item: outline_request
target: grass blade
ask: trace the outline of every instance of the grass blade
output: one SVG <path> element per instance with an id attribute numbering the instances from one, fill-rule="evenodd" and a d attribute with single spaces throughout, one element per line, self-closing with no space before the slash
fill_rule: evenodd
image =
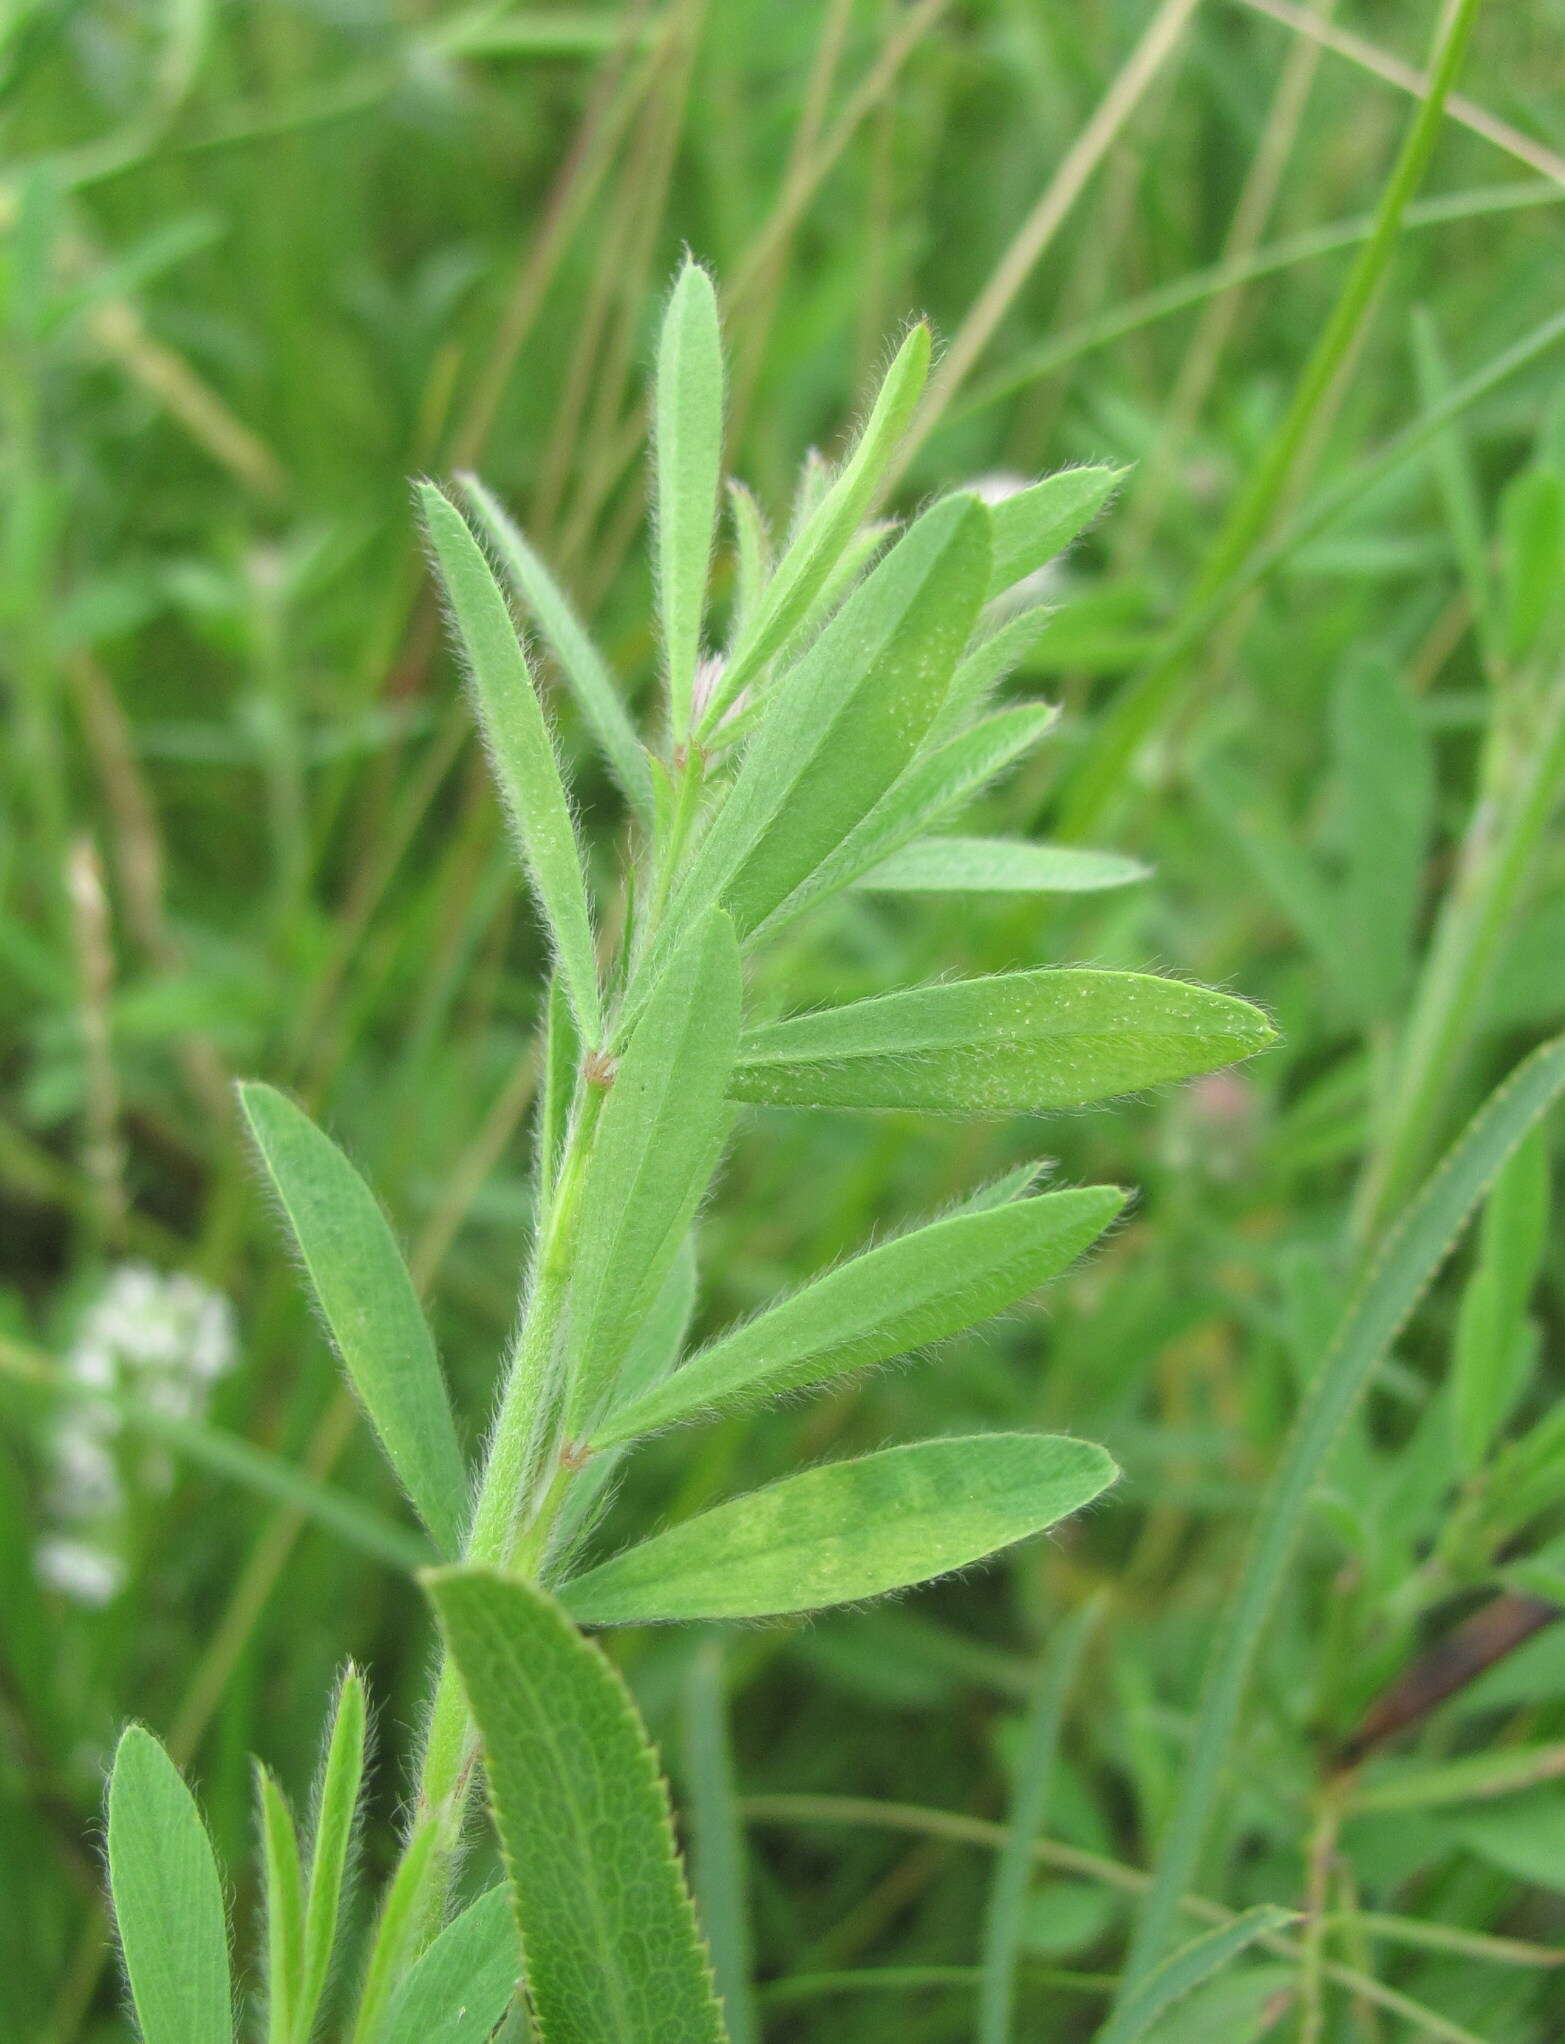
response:
<path id="1" fill-rule="evenodd" d="M 613 1394 L 620 1369 L 676 1258 L 712 1176 L 728 1125 L 724 1096 L 737 1048 L 741 995 L 739 957 L 732 924 L 715 910 L 674 955 L 636 1025 L 602 1106 L 583 1191 L 583 1217 L 569 1300 L 569 1338 L 575 1365 L 566 1423 L 573 1434 L 585 1434 Z"/>
<path id="2" fill-rule="evenodd" d="M 735 1789 L 729 1733 L 723 1647 L 718 1639 L 705 1641 L 693 1659 L 686 1687 L 686 1771 L 690 1803 L 691 1873 L 698 1915 L 712 1955 L 715 1982 L 730 2044 L 759 2044 L 761 2029 L 755 2002 L 746 1874 L 746 1842 Z"/>
<path id="3" fill-rule="evenodd" d="M 1114 853 L 991 838 L 947 836 L 914 840 L 874 866 L 854 884 L 865 892 L 915 893 L 956 891 L 1070 893 L 1113 889 L 1148 878 L 1149 869 L 1135 860 Z"/>
<path id="4" fill-rule="evenodd" d="M 483 552 L 460 512 L 433 484 L 423 484 L 419 491 L 422 513 L 469 675 L 493 771 L 553 940 L 582 1034 L 589 1046 L 598 1044 L 601 1031 L 596 961 L 584 869 L 559 764 L 510 609 Z"/>
<path id="5" fill-rule="evenodd" d="M 347 1158 L 301 1109 L 272 1087 L 252 1082 L 240 1086 L 241 1107 L 284 1210 L 336 1347 L 397 1477 L 442 1552 L 453 1555 L 459 1546 L 468 1482 L 434 1343 L 400 1250 L 379 1204 Z"/>
<path id="6" fill-rule="evenodd" d="M 435 1571 L 426 1579 L 441 1627 L 462 1678 L 482 1738 L 489 1786 L 526 1962 L 526 1987 L 540 2030 L 556 2044 L 626 2044 L 629 2039 L 668 2039 L 670 2044 L 721 2044 L 721 2023 L 693 1909 L 677 1862 L 667 1796 L 643 1727 L 619 1675 L 541 1590 L 523 1580 L 467 1567 Z"/>
<path id="7" fill-rule="evenodd" d="M 1519 1143 L 1565 1089 L 1564 1037 L 1545 1045 L 1523 1062 L 1491 1096 L 1387 1237 L 1315 1375 L 1265 1499 L 1241 1580 L 1213 1641 L 1193 1746 L 1126 1962 L 1124 1999 L 1159 1959 L 1191 1880 L 1209 1827 L 1224 1760 L 1236 1731 L 1254 1661 L 1317 1485 L 1341 1428 L 1418 1301 L 1442 1265 L 1471 1213 Z"/>
<path id="8" fill-rule="evenodd" d="M 107 1848 L 112 1896 L 121 1951 L 143 2044 L 233 2044 L 227 1928 L 221 1883 L 208 1836 L 192 1794 L 155 1736 L 134 1724 L 120 1738 L 109 1783 Z"/>
<path id="9" fill-rule="evenodd" d="M 1032 1880 L 1035 1844 L 1043 1828 L 1065 1708 L 1077 1675 L 1087 1638 L 1100 1613 L 1097 1605 L 1087 1605 L 1060 1625 L 1042 1662 L 1025 1729 L 1017 1781 L 1003 1843 L 997 1855 L 986 1914 L 974 2044 L 1010 2044 L 1027 1893 Z"/>
<path id="10" fill-rule="evenodd" d="M 700 1351 L 669 1378 L 620 1411 L 592 1442 L 595 1449 L 676 1423 L 812 1388 L 960 1332 L 1010 1308 L 1073 1262 L 1108 1226 L 1124 1205 L 1125 1194 L 1110 1186 L 1050 1194 L 944 1218 L 860 1254 Z"/>
<path id="11" fill-rule="evenodd" d="M 735 1098 L 764 1104 L 900 1109 L 971 1114 L 1014 1114 L 1076 1105 L 1203 1072 L 1255 1053 L 1274 1040 L 1274 1030 L 1261 1011 L 1232 997 L 1156 976 L 1082 969 L 1049 968 L 890 994 L 764 1026 L 746 1035 L 730 1087 Z"/>
<path id="12" fill-rule="evenodd" d="M 1263 1905 L 1247 1910 L 1230 1923 L 1203 1934 L 1190 1941 L 1144 1979 L 1134 1992 L 1125 1998 L 1098 2034 L 1097 2044 L 1140 2044 L 1163 2015 L 1261 1938 L 1274 1934 L 1296 1920 L 1294 1912 L 1271 1905 Z"/>
<path id="13" fill-rule="evenodd" d="M 682 743 L 690 731 L 694 677 L 699 656 L 708 572 L 716 523 L 722 460 L 723 390 L 722 344 L 715 290 L 707 272 L 687 257 L 676 281 L 661 327 L 655 384 L 656 526 L 658 593 L 673 736 Z"/>
<path id="14" fill-rule="evenodd" d="M 707 1511 L 614 1557 L 570 1582 L 561 1593 L 567 1608 L 584 1624 L 613 1624 L 772 1616 L 812 1610 L 905 1588 L 970 1564 L 1047 1528 L 1091 1501 L 1116 1478 L 1115 1466 L 1101 1447 L 1060 1436 L 997 1434 L 920 1442 L 804 1471 Z"/>
<path id="15" fill-rule="evenodd" d="M 531 614 L 555 658 L 566 683 L 624 795 L 644 822 L 650 819 L 653 801 L 651 773 L 646 755 L 608 667 L 557 581 L 500 503 L 476 476 L 464 474 L 457 479 L 466 506 L 515 593 Z"/>

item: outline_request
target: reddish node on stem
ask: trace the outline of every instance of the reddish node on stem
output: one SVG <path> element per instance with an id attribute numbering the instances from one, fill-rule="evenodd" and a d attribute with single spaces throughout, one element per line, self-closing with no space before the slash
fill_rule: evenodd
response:
<path id="1" fill-rule="evenodd" d="M 617 1060 L 607 1052 L 593 1050 L 585 1055 L 582 1067 L 583 1076 L 588 1084 L 605 1090 L 612 1085 L 617 1071 Z"/>
<path id="2" fill-rule="evenodd" d="M 562 1467 L 574 1473 L 582 1468 L 590 1458 L 591 1450 L 585 1441 L 567 1441 L 560 1449 L 560 1462 Z"/>

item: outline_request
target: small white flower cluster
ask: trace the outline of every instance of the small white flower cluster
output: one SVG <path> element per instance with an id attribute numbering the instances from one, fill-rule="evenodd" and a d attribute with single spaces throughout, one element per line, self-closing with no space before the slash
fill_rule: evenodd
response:
<path id="1" fill-rule="evenodd" d="M 173 1470 L 165 1452 L 126 1439 L 123 1415 L 108 1398 L 126 1392 L 170 1419 L 197 1419 L 205 1412 L 212 1386 L 236 1361 L 237 1345 L 232 1309 L 227 1298 L 188 1274 L 163 1275 L 144 1265 L 127 1262 L 111 1271 L 100 1294 L 86 1312 L 64 1366 L 67 1375 L 86 1391 L 107 1393 L 105 1399 L 74 1398 L 63 1408 L 50 1444 L 52 1482 L 48 1504 L 55 1528 L 40 1541 L 35 1558 L 40 1577 L 48 1586 L 81 1603 L 102 1607 L 116 1597 L 126 1578 L 128 1519 L 131 1502 L 167 1491 Z"/>

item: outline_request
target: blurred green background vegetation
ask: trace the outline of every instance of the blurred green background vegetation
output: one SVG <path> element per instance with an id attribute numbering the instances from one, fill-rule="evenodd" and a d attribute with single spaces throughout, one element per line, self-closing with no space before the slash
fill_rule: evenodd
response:
<path id="1" fill-rule="evenodd" d="M 430 1626 L 396 1542 L 397 1500 L 345 1397 L 234 1128 L 231 1077 L 258 1073 L 297 1092 L 366 1168 L 409 1243 L 471 1438 L 481 1431 L 528 1236 L 525 1161 L 543 957 L 425 586 L 408 479 L 476 467 L 560 573 L 643 709 L 652 690 L 641 456 L 646 368 L 664 286 L 687 244 L 723 282 L 732 386 L 730 464 L 780 520 L 807 448 L 831 454 L 906 319 L 927 311 L 947 349 L 897 509 L 938 486 L 1104 458 L 1136 464 L 1116 507 L 1055 574 L 1064 609 L 1017 681 L 1064 709 L 1039 764 L 983 802 L 979 828 L 1081 839 L 1143 859 L 1149 879 L 1102 897 L 854 897 L 766 954 L 762 998 L 797 1006 L 945 973 L 1064 961 L 1171 970 L 1265 1002 L 1283 1046 L 1234 1075 L 1040 1127 L 753 1115 L 700 1241 L 705 1328 L 1028 1156 L 1139 1188 L 1132 1219 L 1043 1308 L 836 1396 L 658 1443 L 615 1510 L 642 1525 L 828 1452 L 970 1427 L 1054 1426 L 1104 1441 L 1127 1471 L 1111 1501 L 1058 1538 L 886 1608 L 727 1634 L 721 1659 L 766 2038 L 968 2039 L 990 1852 L 1040 1647 L 1063 1616 L 1100 1597 L 1029 1906 L 1019 2037 L 1087 2036 L 1182 1765 L 1204 1659 L 1261 1485 L 1364 1257 L 1486 1088 L 1565 1013 L 1565 852 L 1559 837 L 1565 636 L 1565 15 L 1549 0 L 1488 0 L 1425 173 L 1316 388 L 1310 369 L 1414 118 L 1440 10 L 1427 0 L 651 0 L 565 8 L 355 0 L 14 0 L 0 23 L 0 668 L 7 699 L 0 876 L 0 2035 L 18 2040 L 127 2037 L 96 1898 L 100 1769 L 119 1722 L 145 1718 L 192 1772 L 249 1924 L 252 1751 L 302 1796 L 333 1671 L 351 1651 L 379 1699 L 381 1760 L 362 1893 L 388 1861 Z M 1557 1420 L 1562 1265 L 1549 1245 L 1544 1138 L 1399 1341 L 1311 1519 L 1231 1762 L 1208 1899 L 1316 1903 L 1304 1941 L 1250 1958 L 1164 2026 L 1162 2044 L 1263 2036 L 1545 2044 L 1565 2033 L 1565 1994 L 1551 1975 L 1565 1916 L 1565 1628 L 1549 1628 L 1377 1747 L 1339 1807 L 1331 1765 L 1380 1695 L 1476 1608 L 1539 1612 L 1565 1593 L 1565 1444 Z M 715 1795 L 689 1681 L 704 1642 L 641 1632 L 615 1643 L 684 1797 Z M 627 819 L 561 694 L 556 705 L 604 898 L 613 899 Z M 148 1353 L 140 1419 L 106 1424 L 80 1395 L 93 1355 Z M 209 1383 L 161 1380 L 156 1316 L 206 1327 Z"/>

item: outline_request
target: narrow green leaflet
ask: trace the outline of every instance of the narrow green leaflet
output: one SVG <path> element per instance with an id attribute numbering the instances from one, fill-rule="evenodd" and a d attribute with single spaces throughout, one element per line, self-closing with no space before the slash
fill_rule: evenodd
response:
<path id="1" fill-rule="evenodd" d="M 647 755 L 637 735 L 610 670 L 555 578 L 495 497 L 475 475 L 463 474 L 457 478 L 465 504 L 514 592 L 537 624 L 583 717 L 628 801 L 644 819 L 651 817 L 652 784 Z"/>
<path id="2" fill-rule="evenodd" d="M 716 524 L 722 461 L 723 397 L 722 345 L 715 289 L 707 272 L 687 258 L 676 280 L 661 326 L 654 392 L 655 534 L 658 594 L 673 733 L 681 741 L 690 731 L 694 677 L 699 658 L 708 572 Z"/>
<path id="3" fill-rule="evenodd" d="M 929 367 L 931 344 L 930 328 L 921 323 L 911 330 L 890 366 L 858 442 L 837 476 L 807 513 L 771 577 L 703 719 L 703 732 L 709 732 L 752 679 L 802 622 L 835 563 L 860 526 L 880 480 L 921 396 Z"/>
<path id="4" fill-rule="evenodd" d="M 192 1795 L 155 1736 L 133 1724 L 119 1740 L 109 1785 L 107 1847 L 112 1898 L 121 1951 L 143 2044 L 233 2044 L 226 1918 L 221 1883 L 208 1837 Z"/>
<path id="5" fill-rule="evenodd" d="M 595 1449 L 684 1420 L 827 1383 L 845 1374 L 953 1335 L 1008 1309 L 1064 1269 L 1101 1234 L 1124 1206 L 1125 1194 L 1110 1186 L 1046 1194 L 936 1221 L 863 1253 L 713 1343 L 638 1400 L 616 1413 L 592 1443 Z"/>
<path id="6" fill-rule="evenodd" d="M 750 490 L 740 482 L 730 479 L 727 485 L 734 536 L 735 567 L 734 628 L 736 635 L 742 635 L 760 600 L 771 565 L 770 539 L 764 515 Z"/>
<path id="7" fill-rule="evenodd" d="M 1259 1051 L 1274 1039 L 1273 1027 L 1259 1010 L 1232 997 L 1154 975 L 1049 967 L 882 996 L 761 1027 L 744 1037 L 730 1089 L 736 1099 L 776 1105 L 900 1109 L 973 1114 L 1015 1114 L 1076 1105 L 1207 1071 Z"/>
<path id="8" fill-rule="evenodd" d="M 691 1903 L 676 1857 L 667 1794 L 647 1737 L 620 1676 L 542 1590 L 520 1579 L 467 1567 L 435 1571 L 425 1580 L 477 1722 L 521 1940 L 527 1989 L 541 2035 L 561 2044 L 722 2044 L 721 2022 Z"/>
<path id="9" fill-rule="evenodd" d="M 250 1081 L 239 1088 L 242 1110 L 282 1204 L 338 1352 L 397 1476 L 442 1553 L 455 1554 L 460 1544 L 468 1481 L 434 1344 L 399 1247 L 378 1202 L 348 1159 L 298 1106 L 270 1086 Z"/>
<path id="10" fill-rule="evenodd" d="M 444 1928 L 407 1975 L 394 1998 L 377 2044 L 486 2044 L 520 1988 L 521 1950 L 507 1887 L 503 1883 L 490 1889 Z"/>
<path id="11" fill-rule="evenodd" d="M 1259 1939 L 1278 1933 L 1297 1920 L 1294 1912 L 1272 1905 L 1260 1905 L 1246 1911 L 1229 1922 L 1190 1941 L 1151 1974 L 1126 1998 L 1098 2034 L 1096 2044 L 1139 2044 L 1166 2012 L 1213 1977 Z"/>
<path id="12" fill-rule="evenodd" d="M 1108 1454 L 1090 1443 L 1055 1435 L 1000 1434 L 920 1442 L 804 1471 L 707 1511 L 622 1553 L 565 1585 L 565 1607 L 584 1624 L 609 1624 L 759 1617 L 807 1611 L 900 1589 L 964 1567 L 1052 1525 L 1100 1495 L 1118 1474 Z"/>
<path id="13" fill-rule="evenodd" d="M 267 1978 L 267 2044 L 290 2044 L 294 2033 L 294 2017 L 303 1978 L 304 1895 L 298 1839 L 293 1817 L 278 1785 L 267 1770 L 257 1762 L 255 1770 L 265 1873 Z"/>
<path id="14" fill-rule="evenodd" d="M 724 1098 L 736 1051 L 741 999 L 739 956 L 732 925 L 720 911 L 711 911 L 675 954 L 640 1014 L 603 1103 L 583 1190 L 583 1220 L 569 1300 L 569 1340 L 576 1360 L 567 1423 L 576 1434 L 587 1430 L 613 1392 L 622 1364 L 666 1278 L 716 1166 L 728 1124 Z"/>
<path id="15" fill-rule="evenodd" d="M 994 505 L 994 550 L 989 596 L 1004 592 L 1062 552 L 1098 514 L 1128 470 L 1124 468 L 1101 466 L 1064 470 Z"/>
<path id="16" fill-rule="evenodd" d="M 931 739 L 944 740 L 961 729 L 980 709 L 998 683 L 1017 668 L 1036 645 L 1059 610 L 1057 606 L 1038 605 L 1009 618 L 970 645 L 956 669 L 947 696 L 931 730 Z"/>
<path id="17" fill-rule="evenodd" d="M 364 1767 L 367 1726 L 366 1699 L 362 1679 L 350 1662 L 340 1684 L 317 1795 L 305 1909 L 300 1992 L 296 2017 L 298 2035 L 309 2038 L 332 1970 L 344 1884 L 353 1844 Z"/>
<path id="18" fill-rule="evenodd" d="M 944 836 L 914 840 L 873 867 L 855 883 L 864 892 L 1085 892 L 1117 888 L 1144 879 L 1150 870 L 1133 859 L 1114 853 L 991 838 Z"/>
<path id="19" fill-rule="evenodd" d="M 418 490 L 424 519 L 468 671 L 494 773 L 550 930 L 583 1037 L 596 1046 L 601 1032 L 595 950 L 583 866 L 566 793 L 544 715 L 508 605 L 483 552 L 458 509 L 431 483 Z"/>
<path id="20" fill-rule="evenodd" d="M 1005 769 L 1034 748 L 1057 720 L 1057 710 L 1049 704 L 1023 704 L 987 717 L 942 745 L 925 750 L 884 794 L 874 808 L 756 930 L 755 935 L 769 934 L 804 910 L 848 886 L 877 863 L 966 802 Z"/>
<path id="21" fill-rule="evenodd" d="M 988 572 L 988 514 L 976 498 L 955 495 L 932 506 L 858 587 L 799 662 L 778 682 L 724 804 L 706 834 L 681 890 L 676 911 L 687 916 L 718 900 L 730 911 L 741 939 L 754 929 L 828 857 L 911 761 L 941 701 L 974 619 Z"/>

